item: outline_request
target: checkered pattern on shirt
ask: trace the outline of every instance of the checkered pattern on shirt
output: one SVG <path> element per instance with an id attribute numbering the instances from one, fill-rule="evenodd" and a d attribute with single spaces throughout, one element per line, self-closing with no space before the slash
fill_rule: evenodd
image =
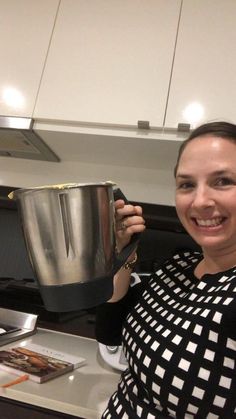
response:
<path id="1" fill-rule="evenodd" d="M 108 409 L 104 414 L 104 418 L 137 418 L 150 419 L 159 418 L 159 412 L 166 416 L 181 419 L 194 418 L 200 419 L 231 418 L 236 417 L 236 376 L 235 372 L 236 350 L 236 269 L 232 269 L 222 274 L 206 275 L 199 281 L 193 276 L 193 267 L 198 261 L 199 256 L 194 252 L 176 256 L 157 271 L 150 281 L 141 299 L 129 315 L 123 329 L 123 339 L 124 351 L 130 367 L 123 375 L 117 392 L 110 401 Z"/>

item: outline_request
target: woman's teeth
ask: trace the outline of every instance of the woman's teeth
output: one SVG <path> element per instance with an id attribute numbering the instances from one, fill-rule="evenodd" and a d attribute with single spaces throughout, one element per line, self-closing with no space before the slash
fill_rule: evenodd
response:
<path id="1" fill-rule="evenodd" d="M 220 225 L 222 223 L 223 219 L 222 217 L 217 217 L 217 218 L 205 220 L 200 219 L 196 219 L 196 222 L 198 226 L 207 227 L 214 227 Z"/>

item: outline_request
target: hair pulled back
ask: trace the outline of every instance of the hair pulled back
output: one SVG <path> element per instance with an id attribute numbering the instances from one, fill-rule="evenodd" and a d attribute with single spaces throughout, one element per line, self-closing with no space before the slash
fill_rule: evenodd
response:
<path id="1" fill-rule="evenodd" d="M 176 176 L 177 171 L 179 164 L 180 159 L 184 150 L 190 141 L 200 136 L 204 136 L 211 135 L 216 137 L 220 137 L 236 143 L 236 125 L 228 122 L 222 121 L 218 122 L 212 122 L 201 125 L 192 131 L 188 138 L 182 143 L 179 149 L 176 165 L 174 171 L 174 176 Z"/>

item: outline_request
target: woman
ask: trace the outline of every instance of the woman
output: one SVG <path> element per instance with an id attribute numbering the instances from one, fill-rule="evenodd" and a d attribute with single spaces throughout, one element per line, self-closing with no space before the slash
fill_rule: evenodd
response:
<path id="1" fill-rule="evenodd" d="M 175 170 L 176 188 L 176 207 L 179 218 L 185 228 L 192 237 L 202 248 L 202 253 L 188 252 L 176 255 L 160 267 L 148 280 L 133 287 L 129 288 L 133 254 L 124 268 L 120 270 L 114 280 L 114 293 L 112 299 L 98 309 L 97 322 L 97 339 L 104 343 L 116 345 L 122 343 L 129 367 L 122 375 L 117 391 L 111 398 L 102 418 L 144 418 L 148 419 L 161 418 L 195 418 L 199 419 L 232 418 L 236 416 L 236 268 L 236 125 L 224 122 L 216 122 L 203 125 L 192 132 L 189 138 L 181 146 Z M 116 201 L 117 241 L 119 250 L 128 243 L 133 233 L 143 231 L 145 227 L 141 208 L 137 206 L 125 205 L 123 201 Z"/>

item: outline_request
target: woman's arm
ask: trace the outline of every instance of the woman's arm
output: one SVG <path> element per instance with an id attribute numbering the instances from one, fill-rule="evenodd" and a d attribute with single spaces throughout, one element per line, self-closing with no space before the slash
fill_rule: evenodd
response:
<path id="1" fill-rule="evenodd" d="M 122 267 L 115 275 L 113 281 L 113 293 L 112 298 L 108 301 L 111 303 L 117 302 L 118 301 L 124 297 L 128 291 L 130 285 L 131 275 L 133 269 L 132 266 L 135 262 L 137 259 L 136 249 L 129 257 L 126 262 L 126 268 Z"/>
<path id="2" fill-rule="evenodd" d="M 145 229 L 145 221 L 142 216 L 142 208 L 139 206 L 130 205 L 126 205 L 123 200 L 118 200 L 115 202 L 116 218 L 116 239 L 117 251 L 120 252 L 124 247 L 128 245 L 133 234 L 143 232 Z M 132 270 L 133 270 L 133 264 L 137 258 L 136 248 L 128 258 L 125 265 L 120 269 L 114 277 L 113 284 L 113 293 L 112 298 L 108 301 L 111 303 L 117 302 L 125 296 L 129 288 Z"/>
<path id="3" fill-rule="evenodd" d="M 103 304 L 98 307 L 97 306 L 95 334 L 98 341 L 107 345 L 120 345 L 121 341 L 121 333 L 123 323 L 128 313 L 137 300 L 141 288 L 141 284 L 131 288 L 130 287 L 131 274 L 133 269 L 133 263 L 136 258 L 136 250 L 134 250 L 127 260 L 125 264 L 115 275 L 113 281 L 113 294 L 109 302 Z M 115 202 L 116 232 L 116 237 L 117 251 L 120 252 L 130 241 L 133 234 L 142 232 L 145 228 L 145 222 L 142 216 L 142 208 L 138 206 L 128 205 L 127 206 L 123 200 L 118 200 Z"/>
<path id="4" fill-rule="evenodd" d="M 119 346 L 121 343 L 121 338 L 123 323 L 131 309 L 133 308 L 142 293 L 145 286 L 145 280 L 129 288 L 127 292 L 123 298 L 116 302 L 110 303 L 108 302 L 101 305 L 96 308 L 96 320 L 95 331 L 96 339 L 100 342 L 107 345 L 115 346 Z"/>

